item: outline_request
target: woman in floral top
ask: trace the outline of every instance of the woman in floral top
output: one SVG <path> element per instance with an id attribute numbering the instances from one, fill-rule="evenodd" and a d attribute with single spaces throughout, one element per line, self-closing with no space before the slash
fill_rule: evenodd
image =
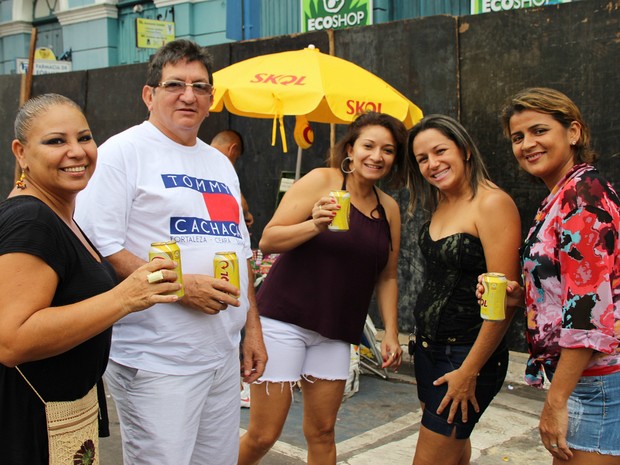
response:
<path id="1" fill-rule="evenodd" d="M 589 147 L 589 130 L 575 104 L 565 95 L 552 89 L 530 88 L 517 93 L 503 109 L 501 118 L 505 132 L 511 141 L 514 154 L 521 168 L 544 182 L 551 192 L 542 203 L 522 249 L 521 258 L 524 288 L 513 282 L 508 285 L 511 302 L 527 306 L 527 336 L 530 353 L 526 376 L 527 383 L 541 387 L 543 382 L 543 370 L 552 382 L 542 412 L 539 426 L 542 442 L 554 457 L 554 463 L 587 464 L 620 464 L 620 353 L 619 341 L 620 333 L 620 200 L 612 187 L 591 164 L 596 157 Z"/>

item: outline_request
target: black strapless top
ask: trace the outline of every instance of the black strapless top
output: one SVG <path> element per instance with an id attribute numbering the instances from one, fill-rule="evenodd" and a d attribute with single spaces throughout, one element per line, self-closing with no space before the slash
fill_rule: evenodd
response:
<path id="1" fill-rule="evenodd" d="M 467 233 L 457 233 L 435 241 L 430 236 L 429 229 L 430 223 L 427 222 L 421 229 L 419 236 L 419 245 L 426 262 L 426 278 L 421 292 L 417 299 L 414 311 L 417 334 L 439 343 L 462 344 L 472 344 L 475 340 L 483 321 L 480 315 L 480 310 L 475 294 L 475 290 L 478 276 L 487 271 L 482 244 L 479 238 Z"/>

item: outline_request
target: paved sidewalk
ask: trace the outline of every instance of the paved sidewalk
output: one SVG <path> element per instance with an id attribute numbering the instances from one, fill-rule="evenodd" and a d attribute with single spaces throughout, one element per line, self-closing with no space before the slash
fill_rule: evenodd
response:
<path id="1" fill-rule="evenodd" d="M 411 364 L 406 361 L 398 374 L 391 373 L 387 381 L 375 375 L 361 375 L 359 392 L 343 403 L 338 416 L 336 435 L 339 465 L 410 465 L 415 448 L 421 416 Z M 551 457 L 540 442 L 537 429 L 538 417 L 546 393 L 524 385 L 522 381 L 526 356 L 522 354 L 511 352 L 509 371 L 504 387 L 487 410 L 472 435 L 472 465 L 494 465 L 508 463 L 523 465 L 550 465 Z M 302 408 L 301 395 L 297 390 L 281 439 L 263 460 L 262 465 L 296 465 L 305 463 L 306 452 L 301 423 Z M 111 428 L 112 437 L 101 440 L 101 465 L 122 465 L 122 458 L 117 418 L 110 398 Z M 249 409 L 240 409 L 242 431 L 248 426 Z"/>
<path id="2" fill-rule="evenodd" d="M 338 465 L 411 465 L 419 430 L 421 414 L 416 395 L 412 366 L 406 362 L 398 374 L 391 374 L 387 381 L 373 375 L 362 375 L 360 382 L 360 391 L 341 405 L 336 429 Z M 483 416 L 472 436 L 472 465 L 495 465 L 500 464 L 547 465 L 551 464 L 551 457 L 540 442 L 537 427 L 545 392 L 523 385 L 522 376 L 526 355 L 512 352 L 509 373 L 503 388 Z M 282 437 L 261 463 L 265 465 L 296 465 L 305 463 L 306 451 L 300 422 L 302 409 L 301 396 L 297 391 Z M 242 414 L 242 426 L 247 425 L 248 411 L 244 410 Z"/>

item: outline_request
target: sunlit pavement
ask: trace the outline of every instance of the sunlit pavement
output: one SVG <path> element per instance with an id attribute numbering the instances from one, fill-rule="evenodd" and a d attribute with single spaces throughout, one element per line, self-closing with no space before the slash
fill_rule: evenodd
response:
<path id="1" fill-rule="evenodd" d="M 336 430 L 338 465 L 375 465 L 379 464 L 404 465 L 411 464 L 417 440 L 421 414 L 417 398 L 412 366 L 405 362 L 398 374 L 390 374 L 388 380 L 384 380 L 375 375 L 366 374 L 361 376 L 359 392 L 344 402 L 340 410 Z M 549 465 L 551 457 L 540 443 L 537 427 L 538 419 L 545 393 L 524 385 L 522 379 L 524 355 L 513 353 L 511 357 L 511 369 L 503 389 L 483 416 L 472 436 L 472 465 L 491 465 L 508 463 L 534 465 Z M 263 461 L 264 465 L 294 465 L 306 463 L 306 452 L 301 425 L 302 402 L 300 391 L 295 391 L 295 399 L 280 440 Z M 249 411 L 243 409 L 241 423 L 243 428 L 248 423 Z"/>
<path id="2" fill-rule="evenodd" d="M 406 361 L 398 374 L 390 373 L 389 378 L 385 380 L 373 374 L 363 374 L 360 378 L 359 391 L 343 403 L 339 412 L 336 430 L 338 465 L 410 465 L 415 449 L 421 417 L 417 398 L 412 366 Z M 542 408 L 545 392 L 524 385 L 522 381 L 525 355 L 512 352 L 509 374 L 503 388 L 481 419 L 472 436 L 472 465 L 494 465 L 508 463 L 528 465 L 547 465 L 551 463 L 551 457 L 541 444 L 537 430 L 538 416 Z M 294 465 L 306 463 L 306 452 L 301 423 L 302 404 L 300 391 L 295 390 L 293 404 L 280 440 L 263 460 L 262 465 Z M 101 440 L 101 465 L 122 465 L 122 459 L 117 418 L 111 402 L 111 437 Z M 250 409 L 240 409 L 242 433 L 248 424 Z"/>

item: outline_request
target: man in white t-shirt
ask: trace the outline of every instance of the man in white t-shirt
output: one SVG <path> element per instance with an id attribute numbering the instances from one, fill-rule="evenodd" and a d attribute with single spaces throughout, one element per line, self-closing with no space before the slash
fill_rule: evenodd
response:
<path id="1" fill-rule="evenodd" d="M 224 155 L 197 138 L 199 127 L 208 114 L 212 102 L 211 59 L 207 50 L 188 40 L 175 40 L 159 49 L 149 64 L 147 80 L 141 94 L 149 112 L 148 120 L 112 137 L 100 147 L 97 170 L 87 189 L 78 198 L 75 218 L 100 251 L 112 264 L 122 279 L 147 260 L 151 242 L 175 240 L 180 247 L 185 295 L 178 304 L 157 304 L 147 311 L 125 317 L 114 326 L 110 360 L 105 378 L 116 404 L 120 420 L 125 465 L 233 465 L 237 463 L 239 428 L 239 352 L 240 330 L 245 326 L 242 375 L 247 383 L 262 375 L 267 357 L 263 342 L 248 260 L 251 256 L 249 235 L 243 218 L 239 181 L 232 165 Z M 240 290 L 224 280 L 213 279 L 213 254 L 223 251 L 235 251 L 239 260 Z"/>

